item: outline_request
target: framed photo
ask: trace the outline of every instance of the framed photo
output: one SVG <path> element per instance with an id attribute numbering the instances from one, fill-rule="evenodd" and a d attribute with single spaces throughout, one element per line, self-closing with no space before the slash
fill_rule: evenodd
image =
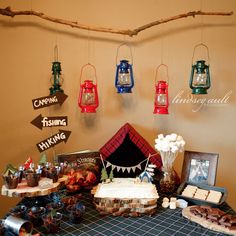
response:
<path id="1" fill-rule="evenodd" d="M 184 156 L 184 161 L 182 169 L 181 180 L 181 182 L 202 183 L 202 184 L 215 185 L 215 183 L 217 168 L 219 154 L 213 153 L 207 153 L 191 151 L 185 151 Z"/>

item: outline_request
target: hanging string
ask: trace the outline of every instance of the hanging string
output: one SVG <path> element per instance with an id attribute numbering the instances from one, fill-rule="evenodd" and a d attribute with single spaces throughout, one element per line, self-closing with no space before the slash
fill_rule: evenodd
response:
<path id="1" fill-rule="evenodd" d="M 58 56 L 59 58 L 58 53 L 58 47 L 57 43 L 54 47 L 54 61 L 58 62 L 59 60 L 59 59 Z"/>
<path id="2" fill-rule="evenodd" d="M 146 163 L 145 170 L 145 172 L 148 165 L 151 154 L 149 152 L 148 158 Z"/>
<path id="3" fill-rule="evenodd" d="M 152 157 L 158 155 L 158 153 L 150 154 L 149 152 L 148 158 L 145 159 L 137 164 L 133 166 L 121 166 L 115 165 L 106 160 L 103 160 L 102 156 L 100 153 L 100 157 L 102 161 L 103 166 L 106 170 L 106 166 L 108 167 L 109 166 L 114 166 L 116 168 L 118 167 L 119 169 L 128 168 L 126 169 L 136 167 L 140 168 L 138 167 L 141 166 L 142 163 L 146 162 L 145 169 L 145 171 L 147 167 L 150 159 Z M 105 162 L 107 162 L 107 165 L 105 165 L 104 161 Z"/>
<path id="4" fill-rule="evenodd" d="M 91 42 L 90 31 L 88 28 L 87 35 L 87 55 L 88 59 L 87 57 L 88 61 L 88 64 L 90 64 L 90 48 L 91 44 L 90 46 Z"/>
<path id="5" fill-rule="evenodd" d="M 55 39 L 54 54 L 54 61 L 58 61 L 59 60 L 58 53 L 58 27 L 56 24 L 56 34 Z"/>
<path id="6" fill-rule="evenodd" d="M 148 161 L 148 159 L 144 159 L 144 160 L 140 162 L 136 165 L 132 166 L 121 166 L 115 165 L 106 160 L 102 160 L 104 161 L 110 164 L 110 165 L 122 168 L 130 168 L 135 167 L 140 165 L 144 162 Z M 105 166 L 104 162 L 103 163 Z"/>
<path id="7" fill-rule="evenodd" d="M 56 27 L 55 41 L 54 52 L 54 61 L 57 61 L 58 63 L 59 59 L 58 46 L 58 37 L 59 33 L 58 24 L 55 25 Z"/>
<path id="8" fill-rule="evenodd" d="M 100 158 L 102 162 L 104 168 L 106 171 L 106 165 L 105 167 L 104 161 L 102 155 L 103 154 L 100 154 Z"/>
<path id="9" fill-rule="evenodd" d="M 200 16 L 200 22 L 201 20 L 200 24 L 201 32 L 200 31 L 200 35 L 201 39 L 200 37 L 201 43 L 203 43 L 203 26 L 204 28 L 203 19 L 203 15 Z M 200 11 L 202 11 L 203 5 L 203 0 L 201 0 L 200 3 Z"/>
<path id="10" fill-rule="evenodd" d="M 31 13 L 33 9 L 32 6 L 32 0 L 30 0 L 30 9 Z"/>
<path id="11" fill-rule="evenodd" d="M 163 60 L 164 50 L 164 39 L 162 38 L 164 38 L 163 34 L 164 36 L 164 31 L 163 24 L 161 30 L 162 31 L 161 35 L 162 33 L 161 42 L 161 64 L 163 64 Z"/>
<path id="12" fill-rule="evenodd" d="M 149 154 L 151 158 L 152 157 L 158 155 L 158 153 L 153 153 L 155 154 Z"/>

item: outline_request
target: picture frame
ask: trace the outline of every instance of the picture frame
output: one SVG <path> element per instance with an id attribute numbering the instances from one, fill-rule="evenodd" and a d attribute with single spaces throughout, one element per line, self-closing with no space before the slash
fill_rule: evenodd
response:
<path id="1" fill-rule="evenodd" d="M 219 154 L 215 153 L 208 153 L 193 151 L 185 151 L 184 154 L 184 160 L 182 170 L 181 178 L 181 182 L 187 182 L 199 184 L 205 184 L 213 186 L 215 185 L 217 169 Z"/>

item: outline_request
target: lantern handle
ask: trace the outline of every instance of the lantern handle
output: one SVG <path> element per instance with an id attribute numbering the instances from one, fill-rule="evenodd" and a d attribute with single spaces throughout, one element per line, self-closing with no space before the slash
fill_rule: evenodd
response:
<path id="1" fill-rule="evenodd" d="M 201 47 L 199 46 L 205 47 L 207 52 L 207 56 L 208 64 L 210 64 L 209 50 L 208 46 L 202 43 L 198 43 L 200 44 L 195 45 L 193 52 L 192 59 L 192 63 L 193 65 L 193 61 L 195 54 L 196 48 Z"/>
<path id="2" fill-rule="evenodd" d="M 130 52 L 131 61 L 131 65 L 133 65 L 133 57 L 131 47 L 130 45 L 126 43 L 123 43 L 119 45 L 117 49 L 116 58 L 116 65 L 118 65 L 118 63 L 117 63 L 119 51 L 121 47 L 126 46 L 129 48 Z"/>
<path id="3" fill-rule="evenodd" d="M 158 67 L 157 65 L 155 77 L 155 84 L 157 84 L 158 72 L 160 68 L 161 66 L 162 68 L 162 66 L 166 68 L 166 72 L 167 80 L 166 80 L 168 84 L 169 82 L 169 77 L 168 70 L 168 66 L 165 64 L 161 63 Z"/>
<path id="4" fill-rule="evenodd" d="M 80 78 L 80 85 L 82 81 L 83 71 L 85 68 L 86 67 L 90 66 L 94 71 L 95 79 L 95 84 L 97 84 L 97 77 L 96 70 L 95 66 L 89 63 L 88 63 L 84 65 L 83 65 L 81 69 Z"/>

